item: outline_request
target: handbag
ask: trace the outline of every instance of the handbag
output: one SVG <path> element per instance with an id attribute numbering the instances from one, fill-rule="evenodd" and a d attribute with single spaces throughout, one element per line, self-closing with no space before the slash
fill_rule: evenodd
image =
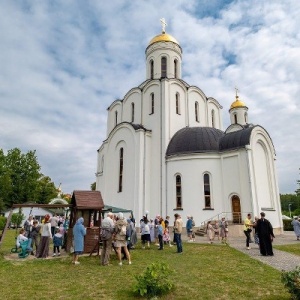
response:
<path id="1" fill-rule="evenodd" d="M 228 228 L 225 228 L 225 232 L 228 232 Z"/>

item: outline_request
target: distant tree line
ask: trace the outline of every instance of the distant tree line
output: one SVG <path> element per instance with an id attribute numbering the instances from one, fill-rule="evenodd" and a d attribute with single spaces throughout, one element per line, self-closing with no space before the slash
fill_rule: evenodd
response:
<path id="1" fill-rule="evenodd" d="M 289 216 L 291 213 L 291 216 L 300 216 L 300 180 L 297 180 L 297 183 L 298 187 L 294 194 L 281 194 L 280 196 L 282 213 Z"/>
<path id="2" fill-rule="evenodd" d="M 16 148 L 7 151 L 6 155 L 2 149 L 0 149 L 0 213 L 12 206 L 12 204 L 20 204 L 28 202 L 33 202 L 42 204 L 50 202 L 49 200 L 57 196 L 57 189 L 49 176 L 46 176 L 40 172 L 41 168 L 37 160 L 36 151 L 29 151 L 26 153 L 22 153 L 20 149 Z"/>

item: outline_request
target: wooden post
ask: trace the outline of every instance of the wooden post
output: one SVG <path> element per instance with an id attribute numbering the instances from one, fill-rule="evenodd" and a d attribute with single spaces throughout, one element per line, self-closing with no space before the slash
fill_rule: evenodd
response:
<path id="1" fill-rule="evenodd" d="M 6 224 L 2 232 L 0 239 L 0 246 L 1 246 L 5 236 L 5 234 L 9 224 L 10 224 L 11 218 L 13 213 L 13 209 L 11 209 L 8 217 L 7 220 Z"/>

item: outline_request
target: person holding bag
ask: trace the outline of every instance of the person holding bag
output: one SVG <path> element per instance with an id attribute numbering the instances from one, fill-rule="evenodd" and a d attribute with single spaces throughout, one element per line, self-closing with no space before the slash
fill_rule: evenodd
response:
<path id="1" fill-rule="evenodd" d="M 247 250 L 250 250 L 251 249 L 249 245 L 250 241 L 251 237 L 250 239 L 250 233 L 251 235 L 253 225 L 251 219 L 251 214 L 249 214 L 251 213 L 247 214 L 247 218 L 244 221 L 244 233 L 246 237 L 246 246 Z"/>
<path id="2" fill-rule="evenodd" d="M 110 257 L 112 246 L 113 235 L 114 229 L 114 222 L 113 220 L 114 216 L 112 212 L 107 213 L 107 217 L 102 220 L 101 237 L 102 242 L 101 261 L 101 265 L 105 266 L 109 265 Z"/>
<path id="3" fill-rule="evenodd" d="M 227 244 L 228 230 L 228 223 L 225 219 L 225 217 L 222 217 L 221 221 L 220 222 L 220 236 L 222 239 L 222 241 L 220 242 Z"/>

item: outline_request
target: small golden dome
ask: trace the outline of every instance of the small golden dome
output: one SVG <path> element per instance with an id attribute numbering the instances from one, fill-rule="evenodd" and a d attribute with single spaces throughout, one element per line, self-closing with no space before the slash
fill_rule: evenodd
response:
<path id="1" fill-rule="evenodd" d="M 160 42 L 171 42 L 175 43 L 179 45 L 179 42 L 172 36 L 168 34 L 164 33 L 161 33 L 163 34 L 160 34 L 151 39 L 150 43 L 149 41 L 149 46 L 155 43 Z"/>
<path id="2" fill-rule="evenodd" d="M 246 107 L 245 103 L 240 100 L 239 101 L 239 97 L 237 94 L 236 99 L 232 104 L 231 103 L 230 109 L 240 107 Z"/>

